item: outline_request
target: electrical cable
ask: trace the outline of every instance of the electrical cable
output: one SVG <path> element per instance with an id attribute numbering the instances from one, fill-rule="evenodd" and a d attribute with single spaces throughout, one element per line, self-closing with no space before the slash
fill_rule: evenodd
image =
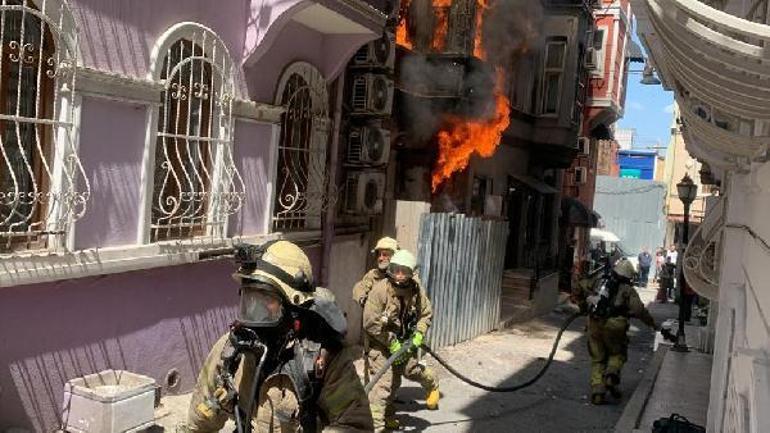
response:
<path id="1" fill-rule="evenodd" d="M 568 317 L 563 323 L 558 332 L 549 355 L 546 362 L 536 375 L 526 382 L 512 386 L 500 387 L 496 387 L 485 385 L 475 381 L 464 375 L 448 364 L 445 360 L 426 344 L 421 345 L 423 349 L 452 374 L 462 381 L 474 387 L 482 389 L 491 392 L 499 392 L 504 393 L 517 391 L 530 386 L 537 382 L 546 372 L 550 366 L 553 360 L 562 336 L 564 332 L 576 318 L 584 315 L 580 311 Z M 406 351 L 411 349 L 412 344 L 411 339 L 404 344 L 400 350 L 390 356 L 384 365 L 370 381 L 366 384 L 365 389 L 367 394 L 382 376 L 391 366 L 395 361 L 403 355 Z"/>

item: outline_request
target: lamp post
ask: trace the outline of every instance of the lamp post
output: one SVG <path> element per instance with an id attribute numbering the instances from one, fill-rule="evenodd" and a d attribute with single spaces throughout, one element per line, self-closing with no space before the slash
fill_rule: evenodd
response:
<path id="1" fill-rule="evenodd" d="M 689 350 L 686 343 L 684 327 L 687 303 L 684 298 L 684 288 L 685 282 L 683 270 L 684 258 L 684 253 L 689 240 L 689 218 L 690 206 L 697 196 L 697 191 L 698 187 L 693 181 L 687 172 L 680 182 L 676 185 L 679 197 L 684 207 L 684 220 L 682 234 L 682 244 L 678 257 L 677 271 L 678 277 L 679 299 L 679 310 L 677 340 L 672 350 L 685 352 Z"/>
<path id="2" fill-rule="evenodd" d="M 644 85 L 660 85 L 661 81 L 654 75 L 655 68 L 646 60 L 644 68 L 642 72 L 642 78 L 640 83 Z"/>

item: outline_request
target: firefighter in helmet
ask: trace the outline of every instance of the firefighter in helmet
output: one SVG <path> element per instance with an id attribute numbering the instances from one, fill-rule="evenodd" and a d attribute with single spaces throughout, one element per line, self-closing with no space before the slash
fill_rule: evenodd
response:
<path id="1" fill-rule="evenodd" d="M 258 432 L 369 432 L 374 429 L 367 397 L 354 368 L 352 352 L 344 343 L 346 321 L 329 291 L 313 286 L 311 265 L 303 251 L 292 242 L 274 241 L 261 246 L 240 246 L 235 255 L 242 264 L 234 276 L 239 285 L 240 301 L 237 319 L 229 332 L 216 342 L 201 369 L 192 399 L 186 427 L 188 432 L 219 432 L 228 418 L 233 418 L 243 431 L 252 431 L 253 424 Z"/>
<path id="2" fill-rule="evenodd" d="M 382 237 L 376 244 L 372 252 L 376 256 L 377 267 L 369 270 L 357 284 L 353 287 L 353 300 L 362 307 L 365 305 L 369 293 L 376 282 L 386 278 L 386 273 L 391 259 L 395 253 L 399 248 L 398 242 L 394 239 L 390 237 Z"/>
<path id="3" fill-rule="evenodd" d="M 629 260 L 621 259 L 613 267 L 608 279 L 602 285 L 600 280 L 595 284 L 589 281 L 581 281 L 581 307 L 589 312 L 588 327 L 588 348 L 592 363 L 591 376 L 591 402 L 598 405 L 606 403 L 606 393 L 609 392 L 612 397 L 618 399 L 622 396 L 619 388 L 622 368 L 627 359 L 629 319 L 636 318 L 652 328 L 657 329 L 654 319 L 645 307 L 632 283 L 635 273 L 634 265 Z M 598 285 L 598 293 L 594 292 L 593 286 Z"/>
<path id="4" fill-rule="evenodd" d="M 434 372 L 422 363 L 417 362 L 416 349 L 420 347 L 431 323 L 432 314 L 430 301 L 414 275 L 417 259 L 407 250 L 397 250 L 391 259 L 387 271 L 387 278 L 378 281 L 371 290 L 364 307 L 363 320 L 364 328 L 370 344 L 366 354 L 370 376 L 374 376 L 384 365 L 391 354 L 398 352 L 406 341 L 412 340 L 414 350 L 409 351 L 390 368 L 373 388 L 369 395 L 375 431 L 399 428 L 392 402 L 404 376 L 419 383 L 426 390 L 426 405 L 429 410 L 438 409 L 439 397 L 438 381 Z"/>

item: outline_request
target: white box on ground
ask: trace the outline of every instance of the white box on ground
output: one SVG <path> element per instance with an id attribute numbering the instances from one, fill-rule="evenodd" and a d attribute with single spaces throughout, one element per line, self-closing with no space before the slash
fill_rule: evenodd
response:
<path id="1" fill-rule="evenodd" d="M 120 433 L 135 432 L 150 427 L 153 423 L 154 416 L 155 382 L 152 378 L 123 370 L 107 370 L 70 380 L 65 385 L 63 414 L 62 419 L 65 426 L 65 431 L 73 433 Z"/>

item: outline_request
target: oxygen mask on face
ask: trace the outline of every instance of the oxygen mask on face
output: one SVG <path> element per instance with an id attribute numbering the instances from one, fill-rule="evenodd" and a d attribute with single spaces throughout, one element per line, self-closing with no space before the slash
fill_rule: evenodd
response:
<path id="1" fill-rule="evenodd" d="M 260 283 L 254 284 L 244 284 L 241 289 L 240 301 L 238 315 L 238 321 L 245 326 L 251 328 L 270 328 L 275 327 L 282 322 L 284 315 L 283 299 L 277 290 L 268 284 Z"/>

